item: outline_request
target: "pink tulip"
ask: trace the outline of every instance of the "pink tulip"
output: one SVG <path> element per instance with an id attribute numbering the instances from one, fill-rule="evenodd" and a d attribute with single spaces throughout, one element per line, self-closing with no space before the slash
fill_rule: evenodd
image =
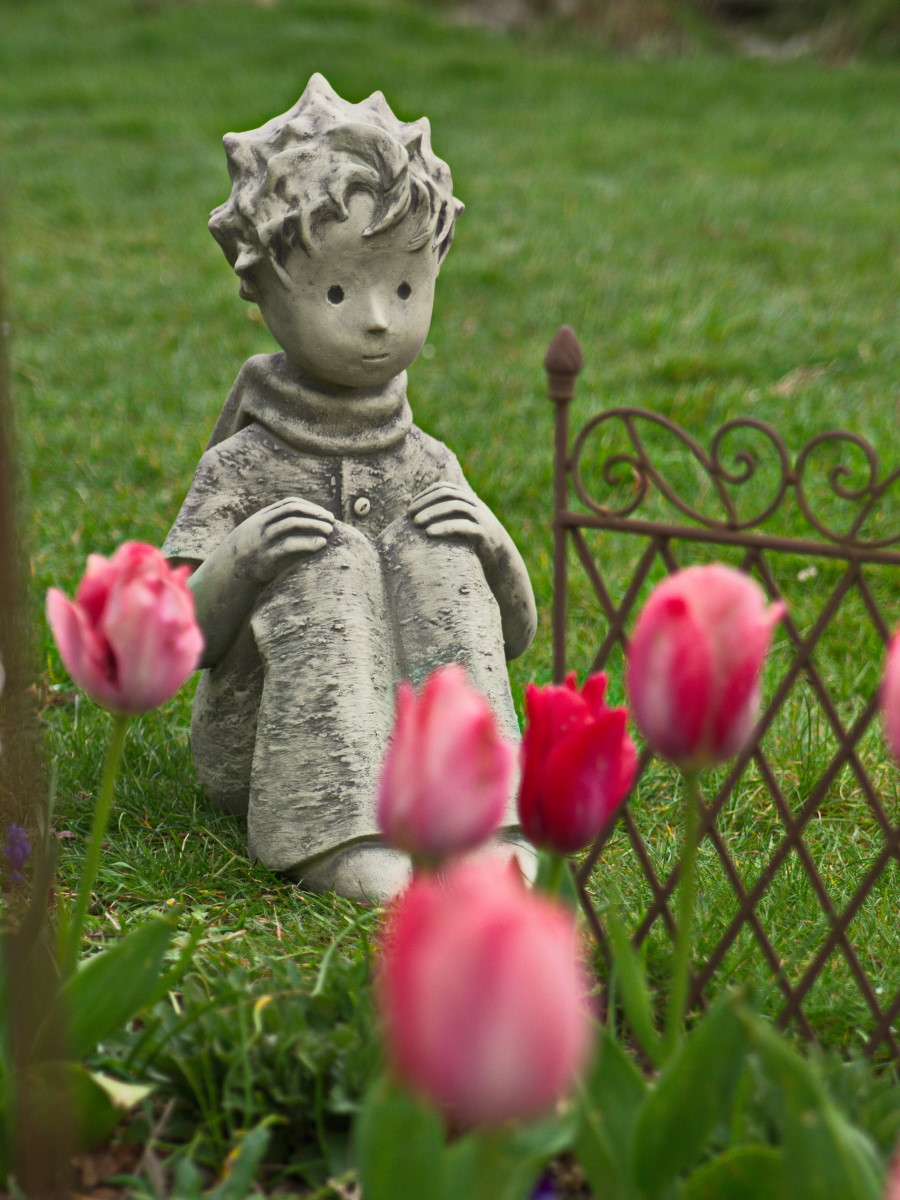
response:
<path id="1" fill-rule="evenodd" d="M 890 752 L 896 761 L 900 762 L 900 628 L 897 629 L 888 648 L 887 656 L 881 690 L 881 703 L 886 739 Z"/>
<path id="2" fill-rule="evenodd" d="M 469 684 L 464 669 L 456 663 L 434 670 L 417 695 L 409 682 L 400 684 L 394 728 L 381 771 L 377 803 L 377 821 L 386 841 L 419 859 L 436 860 L 470 850 L 485 841 L 500 824 L 511 789 L 515 763 L 515 749 L 501 737 L 495 717 L 486 699 Z"/>
<path id="3" fill-rule="evenodd" d="M 780 602 L 767 606 L 762 590 L 742 572 L 720 564 L 687 568 L 666 579 L 654 589 L 638 618 L 628 652 L 627 685 L 634 721 L 655 751 L 684 769 L 695 770 L 727 761 L 745 746 L 755 726 L 759 704 L 759 679 L 775 623 L 784 615 L 785 605 Z"/>
<path id="4" fill-rule="evenodd" d="M 571 1088 L 590 1051 L 591 1020 L 586 1003 L 588 983 L 578 956 L 574 916 L 556 902 L 526 889 L 517 873 L 488 862 L 462 861 L 440 878 L 418 877 L 397 902 L 389 919 L 378 979 L 378 994 L 389 1060 L 401 1081 L 441 1109 L 454 1126 L 497 1125 L 516 1118 L 531 1118 L 551 1108 Z"/>
<path id="5" fill-rule="evenodd" d="M 197 667 L 203 648 L 203 639 L 195 618 L 193 597 L 186 583 L 189 567 L 171 568 L 162 554 L 150 545 L 130 541 L 122 545 L 110 559 L 91 554 L 73 603 L 55 587 L 48 591 L 45 611 L 62 658 L 73 680 L 97 703 L 123 714 L 140 713 L 156 707 L 171 697 Z"/>
<path id="6" fill-rule="evenodd" d="M 604 701 L 607 678 L 601 673 L 588 678 L 579 694 L 573 672 L 563 686 L 527 687 L 525 697 L 527 721 L 522 744 L 522 777 L 518 800 L 520 820 L 524 833 L 536 846 L 567 855 L 591 843 L 629 791 L 635 775 L 637 757 L 634 745 L 626 731 L 627 711 L 623 708 L 610 709 Z"/>
<path id="7" fill-rule="evenodd" d="M 884 1197 L 884 1200 L 900 1200 L 900 1148 L 895 1153 L 888 1170 L 887 1185 Z"/>

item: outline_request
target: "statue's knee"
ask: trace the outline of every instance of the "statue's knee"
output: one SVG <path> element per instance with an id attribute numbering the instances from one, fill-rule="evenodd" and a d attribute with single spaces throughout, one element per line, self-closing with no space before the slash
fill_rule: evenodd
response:
<path id="1" fill-rule="evenodd" d="M 400 570 L 414 579 L 421 575 L 435 579 L 445 576 L 453 581 L 462 578 L 483 579 L 483 568 L 471 542 L 462 536 L 438 537 L 430 535 L 407 516 L 402 516 L 389 525 L 377 540 L 386 565 Z"/>

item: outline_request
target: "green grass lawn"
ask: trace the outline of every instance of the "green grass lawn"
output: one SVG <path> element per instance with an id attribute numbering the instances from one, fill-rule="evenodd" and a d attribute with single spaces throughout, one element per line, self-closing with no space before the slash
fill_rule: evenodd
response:
<path id="1" fill-rule="evenodd" d="M 897 65 L 748 62 L 704 53 L 657 60 L 615 58 L 575 36 L 503 35 L 455 27 L 410 6 L 330 0 L 142 4 L 135 0 L 0 0 L 0 199 L 7 310 L 32 588 L 48 700 L 45 717 L 56 764 L 63 888 L 74 881 L 99 773 L 107 718 L 73 693 L 38 614 L 47 585 L 73 591 L 89 551 L 108 553 L 126 537 L 160 543 L 179 506 L 218 411 L 244 358 L 275 348 L 205 228 L 208 212 L 229 194 L 221 135 L 256 126 L 293 103 L 314 70 L 352 101 L 380 88 L 402 119 L 430 116 L 436 153 L 448 161 L 466 210 L 440 279 L 430 342 L 409 375 L 416 421 L 456 450 L 470 480 L 515 536 L 532 574 L 542 621 L 532 649 L 511 667 L 514 689 L 550 678 L 551 407 L 544 395 L 541 359 L 557 326 L 572 323 L 586 348 L 576 422 L 606 403 L 647 405 L 679 421 L 700 437 L 729 417 L 748 414 L 778 425 L 792 449 L 833 425 L 849 428 L 895 454 L 900 356 L 897 322 L 900 169 L 896 133 Z M 220 1158 L 238 1131 L 273 1109 L 283 1114 L 274 1157 L 298 1156 L 310 1182 L 341 1169 L 347 1116 L 374 1060 L 364 968 L 375 917 L 341 901 L 311 899 L 243 857 L 243 828 L 206 806 L 194 780 L 187 741 L 189 693 L 132 728 L 91 929 L 103 939 L 174 898 L 205 928 L 196 976 L 175 1008 L 163 1006 L 147 1030 L 106 1049 L 108 1056 L 160 1079 L 160 1095 L 182 1097 L 160 1139 L 188 1143 L 196 1157 Z M 828 667 L 850 705 L 881 669 L 871 637 L 860 644 L 853 615 Z M 777 736 L 802 797 L 807 759 L 830 735 L 802 722 L 803 697 Z M 865 925 L 888 986 L 900 977 L 892 896 L 887 889 Z M 835 1045 L 855 1044 L 858 1014 L 840 980 L 820 998 Z M 573 666 L 584 672 L 598 640 L 585 589 L 576 592 Z M 771 913 L 786 940 L 794 925 L 820 929 L 820 913 L 802 880 L 786 880 L 798 920 Z M 745 860 L 757 852 L 771 818 L 748 807 L 728 814 Z M 841 839 L 858 810 L 853 795 L 819 837 L 843 861 L 867 848 Z M 665 861 L 672 797 L 638 798 Z M 616 872 L 633 907 L 645 901 L 615 843 L 602 870 Z M 896 814 L 896 783 L 875 737 L 869 740 Z M 738 946 L 734 963 L 766 984 L 751 950 Z M 627 578 L 629 558 L 610 541 L 611 568 Z M 271 1050 L 289 1027 L 295 1040 L 289 1057 Z M 898 616 L 896 583 L 882 585 Z M 336 955 L 322 955 L 337 934 L 344 938 Z M 704 911 L 717 921 L 714 889 Z"/>

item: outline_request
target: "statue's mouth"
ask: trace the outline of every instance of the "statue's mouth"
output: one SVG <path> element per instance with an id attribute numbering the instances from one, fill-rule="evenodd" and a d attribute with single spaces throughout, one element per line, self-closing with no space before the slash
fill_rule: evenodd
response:
<path id="1" fill-rule="evenodd" d="M 369 355 L 363 355 L 363 361 L 372 362 L 383 361 L 388 357 L 388 353 L 379 353 L 381 354 Z"/>

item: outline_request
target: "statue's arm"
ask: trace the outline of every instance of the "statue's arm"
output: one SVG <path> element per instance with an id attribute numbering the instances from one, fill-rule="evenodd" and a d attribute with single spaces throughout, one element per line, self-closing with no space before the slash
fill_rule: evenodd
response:
<path id="1" fill-rule="evenodd" d="M 261 589 L 294 560 L 322 549 L 333 530 L 334 519 L 331 513 L 317 505 L 297 497 L 291 497 L 268 506 L 244 520 L 198 565 L 191 559 L 172 559 L 175 564 L 186 562 L 194 568 L 189 583 L 194 596 L 197 620 L 205 639 L 205 649 L 200 667 L 213 667 L 227 651 L 250 612 Z"/>
<path id="2" fill-rule="evenodd" d="M 438 483 L 424 491 L 413 500 L 408 513 L 414 522 L 432 537 L 460 536 L 470 540 L 481 562 L 488 583 L 499 605 L 506 657 L 511 660 L 522 654 L 531 643 L 537 626 L 537 614 L 533 591 L 525 564 L 511 537 L 491 510 L 468 488 L 453 483 Z"/>

